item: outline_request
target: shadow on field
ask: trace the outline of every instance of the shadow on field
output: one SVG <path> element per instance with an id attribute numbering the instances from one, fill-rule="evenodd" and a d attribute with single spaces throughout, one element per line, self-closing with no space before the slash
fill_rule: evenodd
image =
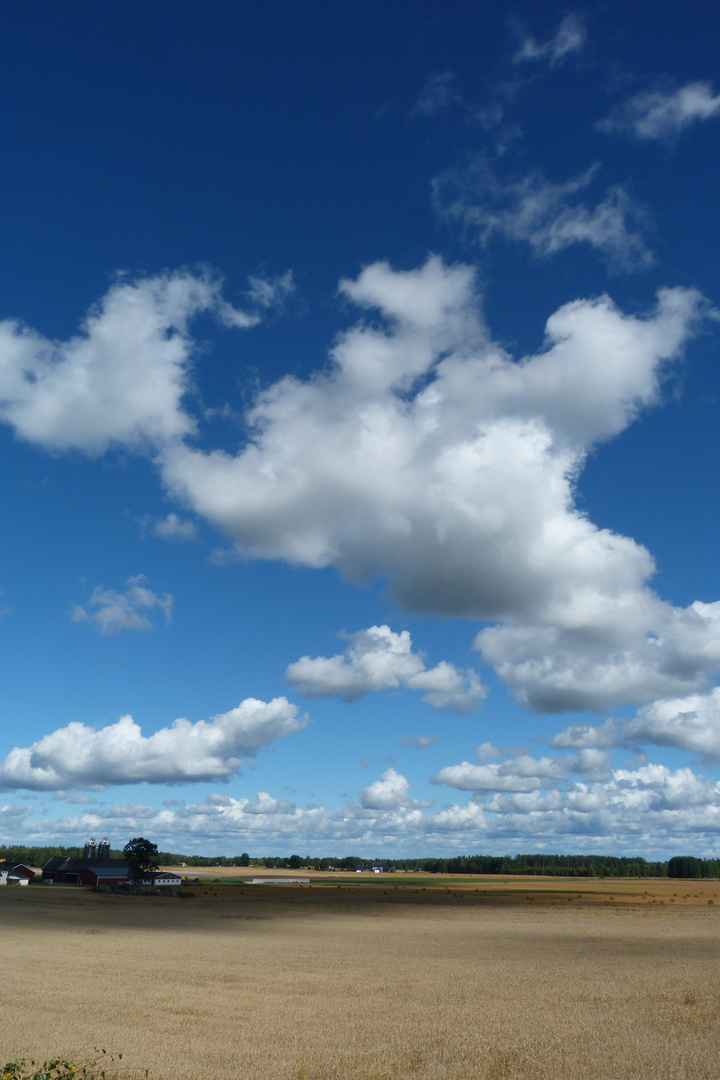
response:
<path id="1" fill-rule="evenodd" d="M 123 895 L 96 893 L 82 887 L 34 886 L 28 889 L 0 889 L 0 916 L 5 925 L 75 925 L 89 932 L 102 926 L 199 929 L 216 920 L 277 920 L 285 917 L 322 918 L 344 915 L 373 917 L 433 910 L 444 913 L 506 909 L 559 910 L 569 913 L 572 909 L 645 907 L 648 914 L 690 907 L 720 905 L 720 883 L 655 882 L 588 882 L 532 880 L 445 884 L 407 882 L 319 882 L 308 885 L 215 883 L 193 884 L 180 890 L 180 895 Z"/>

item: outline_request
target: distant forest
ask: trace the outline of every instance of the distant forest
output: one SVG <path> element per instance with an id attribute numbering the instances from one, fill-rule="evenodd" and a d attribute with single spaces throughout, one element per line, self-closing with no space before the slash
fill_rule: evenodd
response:
<path id="1" fill-rule="evenodd" d="M 691 856 L 676 856 L 667 861 L 647 861 L 643 858 L 588 854 L 580 855 L 562 855 L 541 853 L 510 856 L 471 855 L 446 858 L 400 859 L 381 857 L 373 861 L 350 855 L 341 858 L 302 856 L 251 858 L 246 852 L 236 856 L 207 856 L 189 855 L 160 851 L 158 855 L 159 864 L 176 866 L 184 864 L 189 868 L 248 866 L 295 869 L 310 867 L 320 870 L 354 871 L 361 867 L 378 866 L 387 869 L 446 874 L 497 874 L 575 877 L 627 877 L 720 878 L 720 859 L 702 859 Z M 40 867 L 55 855 L 82 857 L 83 847 L 0 845 L 0 861 Z M 111 858 L 123 858 L 123 851 L 113 849 Z"/>

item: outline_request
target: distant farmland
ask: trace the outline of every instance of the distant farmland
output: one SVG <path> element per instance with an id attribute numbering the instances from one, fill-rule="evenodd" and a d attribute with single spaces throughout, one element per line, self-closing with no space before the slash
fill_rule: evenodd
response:
<path id="1" fill-rule="evenodd" d="M 198 884 L 189 898 L 120 897 L 55 886 L 0 890 L 4 954 L 14 976 L 3 981 L 0 1053 L 5 1057 L 75 1054 L 99 1045 L 121 1051 L 131 1075 L 171 1080 L 202 1076 L 219 1080 L 577 1080 L 690 1080 L 717 1077 L 720 943 L 720 881 L 566 881 L 555 879 L 424 879 L 414 875 L 314 877 L 310 886 L 229 884 L 227 870 L 212 883 Z"/>

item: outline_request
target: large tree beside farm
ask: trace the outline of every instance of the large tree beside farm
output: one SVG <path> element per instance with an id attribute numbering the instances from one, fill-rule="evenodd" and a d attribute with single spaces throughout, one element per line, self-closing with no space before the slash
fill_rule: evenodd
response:
<path id="1" fill-rule="evenodd" d="M 130 839 L 123 849 L 123 853 L 128 865 L 128 870 L 133 879 L 137 882 L 149 871 L 158 869 L 158 852 L 157 845 L 142 837 Z"/>

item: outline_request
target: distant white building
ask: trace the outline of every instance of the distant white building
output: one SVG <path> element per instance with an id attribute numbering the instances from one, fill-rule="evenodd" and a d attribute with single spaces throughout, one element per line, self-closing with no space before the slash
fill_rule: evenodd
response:
<path id="1" fill-rule="evenodd" d="M 144 875 L 141 880 L 141 884 L 146 885 L 177 887 L 182 884 L 182 880 L 179 875 L 169 872 L 155 871 L 157 872 L 149 872 Z"/>
<path id="2" fill-rule="evenodd" d="M 250 884 L 310 884 L 310 877 L 255 877 L 251 879 Z"/>

